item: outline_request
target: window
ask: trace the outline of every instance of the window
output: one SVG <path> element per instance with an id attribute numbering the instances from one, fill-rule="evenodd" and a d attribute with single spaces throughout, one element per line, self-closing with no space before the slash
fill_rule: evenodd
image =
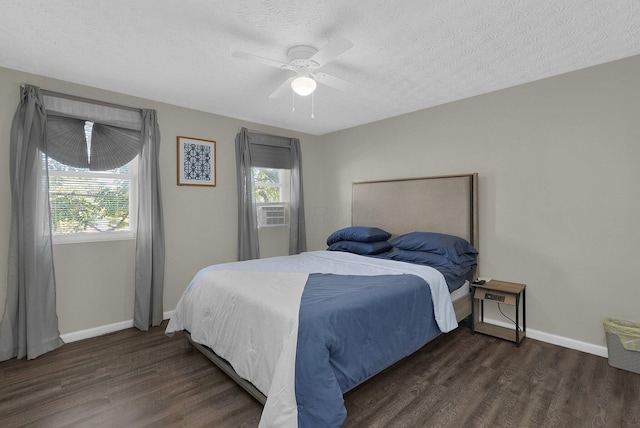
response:
<path id="1" fill-rule="evenodd" d="M 104 171 L 92 171 L 87 168 L 78 168 L 66 165 L 48 157 L 50 207 L 53 239 L 57 243 L 135 238 L 137 202 L 137 157 L 127 164 L 115 169 Z M 85 134 L 89 156 L 91 152 L 91 121 L 85 124 Z"/>
<path id="2" fill-rule="evenodd" d="M 289 180 L 290 174 L 290 170 L 286 169 L 277 169 L 271 168 L 253 167 L 252 171 L 254 187 L 254 196 L 257 207 L 258 227 L 283 227 L 288 225 Z"/>
<path id="3" fill-rule="evenodd" d="M 288 170 L 280 169 L 253 167 L 252 170 L 255 186 L 254 191 L 256 203 L 269 203 L 286 202 L 285 193 L 285 175 L 287 175 Z"/>

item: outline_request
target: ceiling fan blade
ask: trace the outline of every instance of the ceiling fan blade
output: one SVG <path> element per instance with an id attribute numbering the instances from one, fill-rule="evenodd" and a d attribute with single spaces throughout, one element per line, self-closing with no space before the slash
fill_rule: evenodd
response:
<path id="1" fill-rule="evenodd" d="M 270 95 L 269 94 L 269 98 L 279 98 L 283 96 L 288 90 L 292 90 L 291 87 L 291 82 L 298 76 L 293 76 L 286 80 Z"/>
<path id="2" fill-rule="evenodd" d="M 289 65 L 284 63 L 274 60 L 254 55 L 244 52 L 235 51 L 231 55 L 235 57 L 261 63 L 267 65 L 279 68 L 283 68 Z"/>
<path id="3" fill-rule="evenodd" d="M 347 93 L 352 93 L 359 89 L 357 85 L 337 77 L 323 73 L 318 73 L 313 76 L 320 83 L 334 88 Z"/>
<path id="4" fill-rule="evenodd" d="M 311 57 L 310 60 L 317 63 L 320 67 L 329 62 L 335 59 L 346 51 L 353 47 L 353 43 L 345 38 L 341 38 L 334 39 L 329 42 L 322 48 Z"/>

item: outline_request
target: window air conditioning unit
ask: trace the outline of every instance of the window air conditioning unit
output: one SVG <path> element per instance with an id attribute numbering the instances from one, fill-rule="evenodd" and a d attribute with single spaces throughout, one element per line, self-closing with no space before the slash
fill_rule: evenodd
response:
<path id="1" fill-rule="evenodd" d="M 262 228 L 271 227 L 278 227 L 287 226 L 286 215 L 286 205 L 263 205 L 257 206 L 258 227 Z"/>

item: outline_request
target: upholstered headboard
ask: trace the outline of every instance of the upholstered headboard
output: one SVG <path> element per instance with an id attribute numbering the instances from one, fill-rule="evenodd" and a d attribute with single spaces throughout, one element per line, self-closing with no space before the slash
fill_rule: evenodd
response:
<path id="1" fill-rule="evenodd" d="M 355 183 L 352 190 L 352 225 L 373 226 L 381 228 L 391 233 L 395 236 L 414 231 L 425 231 L 445 233 L 465 238 L 477 249 L 479 248 L 478 235 L 478 205 L 477 201 L 478 183 L 478 173 L 471 174 Z"/>

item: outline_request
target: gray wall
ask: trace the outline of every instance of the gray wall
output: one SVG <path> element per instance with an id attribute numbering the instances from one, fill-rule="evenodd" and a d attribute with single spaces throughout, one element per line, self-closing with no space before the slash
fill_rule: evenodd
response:
<path id="1" fill-rule="evenodd" d="M 602 317 L 610 316 L 640 321 L 640 288 L 636 280 L 638 262 L 635 250 L 640 240 L 640 168 L 640 56 L 622 60 L 346 130 L 322 137 L 325 164 L 331 172 L 312 180 L 323 180 L 326 188 L 310 213 L 311 235 L 318 249 L 321 237 L 350 223 L 351 183 L 359 181 L 479 172 L 480 274 L 498 279 L 526 283 L 528 326 L 549 336 L 556 335 L 598 346 L 605 346 Z"/>
<path id="2" fill-rule="evenodd" d="M 207 265 L 237 260 L 237 197 L 234 138 L 241 126 L 274 134 L 301 138 L 303 152 L 308 141 L 316 141 L 315 137 L 146 100 L 11 70 L 0 68 L 0 190 L 0 304 L 0 314 L 4 311 L 6 294 L 7 258 L 10 222 L 9 149 L 10 125 L 19 100 L 19 84 L 30 83 L 50 90 L 137 107 L 157 109 L 161 135 L 160 163 L 166 234 L 166 260 L 164 302 L 165 311 L 173 310 L 182 292 L 196 272 Z M 131 320 L 133 316 L 133 297 L 135 241 L 117 241 L 54 245 L 54 258 L 57 286 L 57 307 L 61 334 L 76 332 Z M 176 186 L 177 153 L 176 136 L 185 136 L 215 140 L 217 153 L 217 187 Z M 266 255 L 288 254 L 288 231 L 268 230 L 261 242 L 262 253 Z"/>
<path id="3" fill-rule="evenodd" d="M 301 138 L 302 146 L 309 250 L 324 249 L 324 241 L 331 231 L 350 224 L 351 182 L 358 181 L 476 172 L 480 175 L 480 274 L 528 284 L 528 328 L 600 347 L 604 346 L 601 317 L 611 316 L 640 321 L 637 305 L 640 293 L 635 281 L 635 247 L 640 240 L 640 228 L 634 223 L 640 211 L 637 165 L 640 154 L 640 84 L 640 57 L 634 57 L 319 137 L 267 127 L 0 68 L 0 172 L 6 178 L 0 182 L 0 307 L 4 307 L 7 250 L 10 218 L 10 192 L 8 182 L 9 126 L 18 101 L 18 85 L 24 81 L 49 89 L 123 104 L 157 109 L 162 133 L 161 164 L 167 239 L 165 311 L 172 310 L 194 272 L 206 265 L 236 259 L 236 192 L 234 138 L 240 126 Z M 56 245 L 54 252 L 58 279 L 58 311 L 62 334 L 132 319 L 133 304 L 133 241 Z M 217 188 L 179 187 L 175 185 L 176 135 L 217 140 Z M 266 242 L 278 243 L 264 251 L 269 255 L 280 254 L 283 240 L 272 236 Z M 79 276 L 70 269 L 73 262 L 82 266 Z"/>

